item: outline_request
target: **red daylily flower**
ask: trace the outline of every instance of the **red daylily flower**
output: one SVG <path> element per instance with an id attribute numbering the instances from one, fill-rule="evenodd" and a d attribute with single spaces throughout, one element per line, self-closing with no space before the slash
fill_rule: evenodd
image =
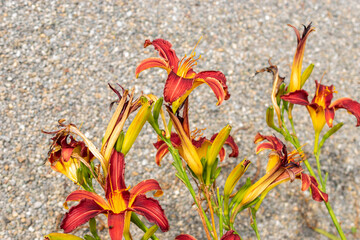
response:
<path id="1" fill-rule="evenodd" d="M 302 190 L 304 191 L 311 187 L 313 199 L 317 201 L 328 201 L 328 195 L 320 191 L 317 187 L 318 186 L 315 179 L 303 173 L 303 169 L 298 162 L 295 161 L 299 154 L 295 149 L 292 153 L 288 153 L 285 145 L 275 136 L 264 136 L 259 133 L 255 137 L 255 144 L 265 140 L 267 141 L 257 145 L 256 152 L 258 153 L 265 149 L 269 149 L 273 151 L 269 155 L 269 159 L 266 170 L 266 174 L 249 188 L 246 193 L 240 204 L 243 206 L 251 202 L 267 190 L 270 190 L 280 184 L 288 180 L 293 181 L 296 177 L 300 177 L 302 181 Z"/>
<path id="2" fill-rule="evenodd" d="M 232 230 L 229 230 L 227 233 L 222 236 L 220 240 L 241 240 L 240 236 L 234 233 L 236 231 Z M 176 237 L 175 240 L 196 240 L 196 238 L 188 234 L 181 234 Z"/>
<path id="3" fill-rule="evenodd" d="M 78 183 L 80 179 L 77 179 L 77 170 L 80 166 L 80 159 L 85 162 L 89 163 L 93 160 L 94 156 L 89 150 L 83 141 L 76 141 L 69 133 L 66 129 L 62 129 L 54 132 L 42 132 L 49 134 L 57 134 L 51 139 L 53 142 L 50 148 L 48 159 L 50 163 L 53 170 L 59 172 L 63 174 L 73 181 L 73 182 Z"/>
<path id="4" fill-rule="evenodd" d="M 197 137 L 201 130 L 194 130 L 191 137 L 191 141 L 196 150 L 197 153 L 200 159 L 207 156 L 207 152 L 209 148 L 212 144 L 218 133 L 214 134 L 209 140 L 205 137 Z M 161 165 L 161 161 L 166 155 L 169 151 L 167 145 L 164 141 L 160 140 L 153 144 L 157 150 L 155 162 L 160 166 Z M 239 149 L 232 136 L 229 136 L 225 142 L 225 143 L 231 147 L 232 151 L 228 156 L 236 158 L 239 153 Z M 171 133 L 171 137 L 170 139 L 174 147 L 179 150 L 180 156 L 184 157 L 181 141 L 179 135 L 176 133 Z M 224 160 L 226 153 L 224 148 L 222 148 L 219 153 L 219 157 L 220 161 Z"/>
<path id="5" fill-rule="evenodd" d="M 162 39 L 156 39 L 151 42 L 150 40 L 145 40 L 144 47 L 151 45 L 159 52 L 160 58 L 156 58 L 154 57 L 143 60 L 138 66 L 135 71 L 136 77 L 144 70 L 155 67 L 163 68 L 167 71 L 168 77 L 165 84 L 164 93 L 164 99 L 166 102 L 173 103 L 177 100 L 174 107 L 176 110 L 192 91 L 201 84 L 205 83 L 212 89 L 218 100 L 217 105 L 219 105 L 230 97 L 226 83 L 226 79 L 223 73 L 218 71 L 205 71 L 197 73 L 192 69 L 197 63 L 201 56 L 195 60 L 195 48 L 187 58 L 186 54 L 180 61 L 173 49 L 171 43 Z"/>
<path id="6" fill-rule="evenodd" d="M 158 201 L 152 198 L 146 197 L 145 193 L 151 191 L 156 191 L 155 196 L 162 196 L 162 191 L 157 181 L 153 179 L 142 181 L 129 191 L 125 184 L 124 178 L 125 168 L 124 154 L 114 151 L 110 159 L 109 173 L 106 180 L 106 200 L 94 193 L 82 190 L 78 190 L 71 193 L 66 199 L 66 201 L 81 201 L 78 205 L 71 207 L 68 213 L 66 213 L 61 225 L 65 233 L 69 233 L 79 226 L 85 223 L 94 217 L 101 213 L 107 214 L 108 218 L 109 233 L 112 240 L 121 240 L 124 232 L 129 231 L 131 212 L 134 212 L 143 216 L 150 221 L 158 225 L 162 231 L 168 231 L 169 227 L 168 221 Z"/>
<path id="7" fill-rule="evenodd" d="M 333 121 L 335 114 L 335 110 L 341 108 L 345 109 L 352 114 L 357 118 L 357 125 L 355 126 L 360 126 L 360 103 L 353 100 L 349 98 L 341 98 L 331 103 L 333 97 L 333 93 L 336 92 L 333 86 L 326 86 L 319 83 L 315 80 L 316 86 L 316 92 L 311 104 L 308 100 L 308 93 L 303 90 L 298 90 L 294 92 L 291 92 L 281 97 L 284 100 L 294 104 L 297 104 L 306 106 L 308 110 L 312 120 L 315 132 L 319 134 L 324 126 L 326 122 L 330 128 L 333 126 Z"/>

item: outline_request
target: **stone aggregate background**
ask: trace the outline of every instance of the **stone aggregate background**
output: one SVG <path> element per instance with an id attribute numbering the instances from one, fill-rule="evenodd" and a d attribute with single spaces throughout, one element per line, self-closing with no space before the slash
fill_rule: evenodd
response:
<path id="1" fill-rule="evenodd" d="M 77 187 L 63 176 L 52 171 L 49 166 L 44 164 L 49 146 L 49 136 L 42 134 L 41 129 L 54 130 L 58 119 L 64 118 L 80 127 L 82 131 L 99 146 L 101 139 L 111 115 L 107 105 L 116 98 L 106 83 L 118 83 L 129 88 L 136 87 L 136 92 L 153 93 L 161 97 L 166 71 L 154 69 L 143 72 L 137 80 L 133 72 L 142 59 L 157 55 L 151 47 L 143 49 L 144 39 L 164 38 L 171 42 L 179 57 L 190 52 L 198 40 L 202 36 L 197 52 L 203 55 L 195 70 L 219 70 L 226 74 L 231 98 L 219 107 L 215 106 L 216 100 L 208 86 L 200 86 L 191 96 L 191 127 L 206 128 L 204 135 L 210 136 L 228 123 L 233 126 L 233 135 L 240 148 L 238 159 L 226 159 L 219 182 L 223 182 L 233 167 L 246 156 L 254 162 L 240 183 L 256 174 L 258 160 L 264 174 L 267 153 L 255 156 L 253 138 L 258 131 L 264 134 L 274 134 L 265 124 L 265 112 L 270 103 L 272 79 L 270 74 L 253 75 L 256 70 L 266 66 L 269 58 L 279 67 L 281 75 L 289 82 L 290 70 L 296 45 L 295 35 L 287 23 L 299 27 L 312 21 L 316 30 L 308 39 L 304 60 L 304 68 L 311 63 L 315 64 L 314 72 L 304 88 L 314 93 L 314 81 L 327 72 L 322 82 L 327 85 L 334 84 L 338 92 L 334 99 L 347 96 L 360 101 L 360 13 L 360 6 L 356 0 L 316 1 L 236 1 L 165 1 L 161 0 L 135 1 L 44 1 L 2 0 L 0 4 L 0 165 L 1 218 L 0 239 L 42 239 L 44 235 L 57 231 L 60 220 L 65 211 L 62 206 L 64 198 Z M 360 175 L 360 129 L 355 127 L 356 119 L 343 110 L 336 112 L 336 123 L 343 120 L 345 124 L 338 134 L 329 139 L 322 153 L 323 170 L 329 172 L 328 190 L 333 207 L 348 239 L 360 239 L 350 231 L 353 226 L 359 228 L 359 219 Z M 154 162 L 155 150 L 151 144 L 157 139 L 151 128 L 146 125 L 127 158 L 126 184 L 133 186 L 144 179 L 157 178 L 166 193 L 159 200 L 169 218 L 171 229 L 166 233 L 157 233 L 161 239 L 172 239 L 180 233 L 189 233 L 201 240 L 205 238 L 200 221 L 185 188 L 176 178 L 168 157 L 159 168 Z M 302 193 L 300 181 L 281 185 L 271 192 L 258 213 L 258 225 L 262 239 L 326 239 L 308 228 L 305 222 L 334 233 L 334 228 L 323 204 L 312 201 L 308 192 Z M 306 109 L 298 105 L 294 111 L 298 134 L 313 166 L 315 160 L 312 155 L 312 125 Z M 256 239 L 250 226 L 248 212 L 240 214 L 237 228 L 244 239 Z M 141 233 L 134 228 L 134 239 L 140 239 Z M 103 239 L 109 239 L 106 229 L 100 232 Z M 80 229 L 74 233 L 82 237 L 86 230 Z"/>

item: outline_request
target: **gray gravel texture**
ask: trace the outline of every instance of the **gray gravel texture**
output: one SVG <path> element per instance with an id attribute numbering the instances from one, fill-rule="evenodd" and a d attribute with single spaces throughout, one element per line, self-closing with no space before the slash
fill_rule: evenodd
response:
<path id="1" fill-rule="evenodd" d="M 338 92 L 334 98 L 347 96 L 360 101 L 360 25 L 360 6 L 356 0 L 344 1 L 173 1 L 5 1 L 0 3 L 0 107 L 1 115 L 0 136 L 1 222 L 0 239 L 41 239 L 46 234 L 57 231 L 60 218 L 65 211 L 62 206 L 64 198 L 77 187 L 63 176 L 54 172 L 45 163 L 49 146 L 49 136 L 40 133 L 41 129 L 54 130 L 58 119 L 65 118 L 78 126 L 82 125 L 82 131 L 99 146 L 102 135 L 111 116 L 107 105 L 116 98 L 106 83 L 118 83 L 129 88 L 135 86 L 137 91 L 161 96 L 166 75 L 162 69 L 148 70 L 135 80 L 134 69 L 142 59 L 157 55 L 152 48 L 143 49 L 144 39 L 163 38 L 169 40 L 180 57 L 190 52 L 199 38 L 204 36 L 196 50 L 203 55 L 195 70 L 220 70 L 225 73 L 232 98 L 219 107 L 215 106 L 216 100 L 208 87 L 202 86 L 191 95 L 191 127 L 206 128 L 205 135 L 210 136 L 228 123 L 233 126 L 235 138 L 240 147 L 240 156 L 236 159 L 226 159 L 219 182 L 223 182 L 235 164 L 246 156 L 254 162 L 245 176 L 252 177 L 256 174 L 258 160 L 261 164 L 261 174 L 265 173 L 266 153 L 255 156 L 253 138 L 258 131 L 264 134 L 273 134 L 265 124 L 265 110 L 269 106 L 272 81 L 270 74 L 254 75 L 256 70 L 266 66 L 269 58 L 278 65 L 281 73 L 289 81 L 290 69 L 296 44 L 295 36 L 288 23 L 298 27 L 311 21 L 317 30 L 309 36 L 303 66 L 315 63 L 315 70 L 304 88 L 314 93 L 314 81 L 326 73 L 322 83 L 335 85 Z M 322 155 L 323 170 L 329 172 L 328 190 L 332 204 L 348 239 L 360 239 L 350 232 L 352 227 L 359 227 L 359 206 L 355 202 L 360 196 L 359 186 L 360 182 L 360 129 L 355 127 L 356 119 L 344 111 L 337 111 L 335 122 L 345 121 L 344 128 L 327 142 Z M 160 201 L 170 221 L 171 231 L 158 234 L 161 239 L 172 239 L 180 233 L 189 233 L 200 239 L 205 238 L 197 213 L 185 188 L 176 178 L 168 157 L 159 168 L 154 161 L 155 149 L 151 144 L 156 138 L 150 127 L 146 125 L 127 158 L 126 182 L 132 186 L 144 179 L 157 178 L 165 192 Z M 258 213 L 258 226 L 263 239 L 326 239 L 307 227 L 305 219 L 312 225 L 334 233 L 335 231 L 324 205 L 311 200 L 308 192 L 301 193 L 299 180 L 281 185 L 271 192 Z M 313 165 L 312 148 L 312 125 L 306 109 L 298 105 L 294 111 L 298 134 Z M 237 228 L 244 239 L 255 239 L 247 211 L 238 218 Z M 134 230 L 134 240 L 141 236 L 138 230 Z M 106 229 L 101 232 L 103 239 L 108 239 Z M 82 235 L 86 230 L 81 229 L 74 234 Z"/>

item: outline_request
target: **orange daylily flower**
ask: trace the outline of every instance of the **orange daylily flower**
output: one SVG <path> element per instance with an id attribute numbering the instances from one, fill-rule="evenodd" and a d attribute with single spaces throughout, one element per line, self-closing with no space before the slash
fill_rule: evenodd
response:
<path id="1" fill-rule="evenodd" d="M 294 92 L 291 92 L 281 97 L 284 100 L 294 104 L 297 104 L 306 106 L 308 110 L 312 120 L 315 132 L 318 134 L 320 133 L 326 122 L 330 128 L 333 126 L 333 120 L 335 116 L 335 110 L 343 108 L 352 114 L 357 118 L 357 125 L 355 126 L 360 126 L 360 103 L 353 100 L 349 98 L 341 98 L 331 102 L 333 97 L 333 93 L 337 93 L 336 92 L 333 86 L 326 86 L 321 84 L 315 81 L 316 85 L 316 90 L 315 95 L 311 103 L 308 100 L 308 93 L 303 90 L 298 90 Z"/>
<path id="2" fill-rule="evenodd" d="M 192 69 L 197 63 L 201 56 L 195 58 L 196 54 L 194 49 L 189 56 L 184 56 L 180 61 L 173 49 L 171 43 L 162 39 L 156 39 L 152 41 L 146 40 L 144 44 L 144 47 L 151 45 L 159 52 L 160 58 L 151 57 L 144 60 L 139 64 L 135 71 L 136 77 L 143 71 L 149 68 L 157 67 L 165 69 L 168 74 L 164 89 L 164 100 L 167 102 L 172 103 L 175 111 L 185 100 L 192 90 L 204 83 L 205 83 L 212 89 L 218 100 L 217 105 L 219 105 L 230 97 L 226 83 L 226 79 L 223 73 L 218 71 L 205 71 L 197 73 Z"/>
<path id="3" fill-rule="evenodd" d="M 162 192 L 161 188 L 156 180 L 152 179 L 142 181 L 130 190 L 125 184 L 124 173 L 125 175 L 125 164 L 124 155 L 114 150 L 110 158 L 109 169 L 109 173 L 106 180 L 106 200 L 95 193 L 82 190 L 78 190 L 71 193 L 66 199 L 66 201 L 80 201 L 78 205 L 71 207 L 68 213 L 66 213 L 60 227 L 67 233 L 71 232 L 79 226 L 85 223 L 99 214 L 102 213 L 107 215 L 108 219 L 109 233 L 112 240 L 121 240 L 124 233 L 128 233 L 131 219 L 131 211 L 142 215 L 148 220 L 158 225 L 162 231 L 168 231 L 169 227 L 168 221 L 158 201 L 152 198 L 148 198 L 145 194 L 150 191 L 156 191 L 154 196 L 161 196 Z"/>

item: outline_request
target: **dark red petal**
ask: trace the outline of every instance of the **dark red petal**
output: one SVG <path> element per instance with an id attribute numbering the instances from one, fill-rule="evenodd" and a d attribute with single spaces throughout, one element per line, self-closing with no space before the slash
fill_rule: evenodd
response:
<path id="1" fill-rule="evenodd" d="M 304 90 L 297 90 L 293 92 L 291 92 L 282 96 L 281 95 L 281 99 L 285 100 L 286 101 L 294 104 L 305 105 L 309 105 L 308 97 L 308 93 Z"/>
<path id="2" fill-rule="evenodd" d="M 161 162 L 162 160 L 168 152 L 169 152 L 168 147 L 166 143 L 163 143 L 158 149 L 157 147 L 156 158 L 155 156 L 155 161 L 158 166 L 161 166 Z"/>
<path id="3" fill-rule="evenodd" d="M 170 66 L 170 67 L 174 69 L 174 71 L 177 70 L 179 60 L 175 52 L 172 48 L 172 47 L 171 43 L 163 39 L 156 39 L 151 42 L 150 40 L 146 40 L 144 44 L 144 47 L 146 47 L 150 45 L 153 45 L 155 49 L 155 50 L 159 51 L 159 55 L 166 60 L 167 60 Z"/>
<path id="4" fill-rule="evenodd" d="M 222 236 L 221 240 L 241 240 L 240 236 L 234 233 L 234 230 L 229 230 L 231 231 L 226 232 L 226 234 Z"/>
<path id="5" fill-rule="evenodd" d="M 169 229 L 169 224 L 164 212 L 164 211 L 161 207 L 158 201 L 152 198 L 148 198 L 144 195 L 138 195 L 135 199 L 134 203 L 133 203 L 131 208 L 137 213 L 142 215 L 146 217 L 147 220 L 158 225 L 163 232 L 168 231 Z"/>
<path id="6" fill-rule="evenodd" d="M 333 121 L 335 113 L 335 111 L 332 107 L 331 109 L 327 108 L 325 110 L 325 118 L 327 123 L 330 128 L 333 126 Z"/>
<path id="7" fill-rule="evenodd" d="M 119 214 L 109 213 L 108 217 L 108 221 L 109 233 L 112 240 L 122 240 L 123 235 L 124 225 L 125 212 Z"/>
<path id="8" fill-rule="evenodd" d="M 65 201 L 67 202 L 70 201 L 79 201 L 85 199 L 87 199 L 92 200 L 96 202 L 104 208 L 108 206 L 108 203 L 100 196 L 95 193 L 83 190 L 78 190 L 73 192 L 68 195 Z"/>
<path id="9" fill-rule="evenodd" d="M 232 150 L 232 151 L 229 155 L 229 157 L 235 157 L 235 158 L 237 157 L 239 153 L 239 149 L 232 136 L 230 134 L 224 144 L 226 144 L 230 146 Z M 216 136 L 219 134 L 218 133 L 214 134 L 211 138 L 211 142 L 212 141 L 216 138 Z"/>
<path id="10" fill-rule="evenodd" d="M 265 142 L 260 144 L 256 147 L 256 152 L 257 154 L 263 150 L 268 149 L 273 150 L 274 148 L 273 144 L 269 142 Z"/>
<path id="11" fill-rule="evenodd" d="M 316 88 L 316 93 L 312 101 L 313 104 L 317 98 L 322 100 L 319 101 L 324 101 L 325 107 L 328 107 L 332 101 L 334 89 L 333 85 L 329 86 L 323 85 L 317 82 L 317 80 L 315 80 Z"/>
<path id="12" fill-rule="evenodd" d="M 307 174 L 301 173 L 302 188 L 301 189 L 302 191 L 306 191 L 310 186 L 311 182 L 310 176 Z"/>
<path id="13" fill-rule="evenodd" d="M 180 234 L 182 235 L 178 235 L 175 239 L 176 240 L 195 240 L 197 239 L 192 236 L 188 234 Z"/>
<path id="14" fill-rule="evenodd" d="M 349 98 L 342 98 L 338 99 L 330 104 L 329 108 L 334 108 L 335 110 L 340 108 L 344 108 L 345 109 L 354 115 L 357 119 L 357 125 L 355 126 L 360 126 L 360 103 L 353 100 Z"/>
<path id="15" fill-rule="evenodd" d="M 327 202 L 328 200 L 328 194 L 327 194 L 323 192 L 318 188 L 318 184 L 315 178 L 314 177 L 307 174 L 301 173 L 302 187 L 302 191 L 304 191 L 308 189 L 310 186 L 312 194 L 312 198 L 316 201 L 320 202 L 324 201 Z"/>
<path id="16" fill-rule="evenodd" d="M 169 74 L 165 84 L 164 93 L 164 100 L 169 103 L 172 103 L 183 95 L 184 95 L 187 90 L 191 89 L 194 79 L 192 78 L 183 78 L 176 75 L 172 70 Z"/>
<path id="17" fill-rule="evenodd" d="M 204 142 L 206 139 L 207 141 L 206 137 L 202 137 L 197 140 L 193 139 L 192 138 L 192 143 L 196 148 L 200 148 Z"/>
<path id="18" fill-rule="evenodd" d="M 126 189 L 125 181 L 124 177 L 125 171 L 125 164 L 124 155 L 121 153 L 114 150 L 110 158 L 109 167 L 109 172 L 106 181 L 106 198 L 108 199 L 110 193 L 115 191 L 118 190 Z"/>
<path id="19" fill-rule="evenodd" d="M 141 194 L 144 194 L 150 191 L 155 191 L 157 192 L 153 195 L 157 197 L 162 195 L 162 190 L 159 184 L 156 180 L 152 179 L 147 179 L 149 180 L 145 180 L 139 183 L 133 188 L 130 191 L 130 198 L 133 199 L 137 196 Z"/>
<path id="20" fill-rule="evenodd" d="M 97 215 L 106 211 L 99 205 L 94 201 L 92 200 L 86 199 L 82 199 L 79 204 L 75 206 L 70 208 L 69 212 L 65 214 L 64 218 L 60 226 L 64 231 L 66 233 L 68 233 L 72 231 L 79 226 L 85 223 Z"/>

